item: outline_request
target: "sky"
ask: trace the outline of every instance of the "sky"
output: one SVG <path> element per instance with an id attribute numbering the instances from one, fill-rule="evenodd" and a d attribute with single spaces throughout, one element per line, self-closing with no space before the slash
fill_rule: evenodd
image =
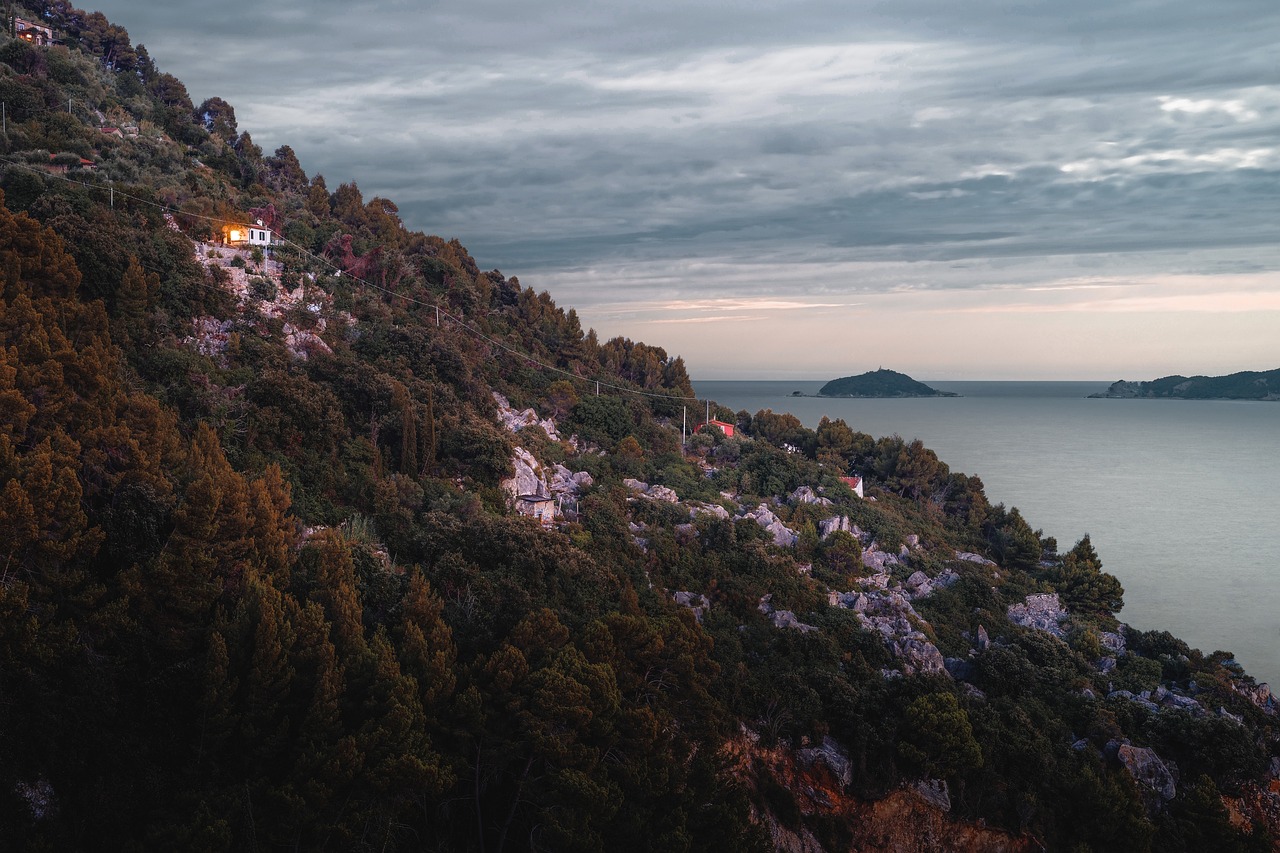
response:
<path id="1" fill-rule="evenodd" d="M 787 0 L 600 2 L 497 0 L 438 2 L 100 0 L 97 7 L 188 87 L 194 102 L 222 96 L 264 152 L 288 143 L 308 172 L 394 200 L 408 228 L 460 239 L 480 264 L 545 291 L 605 337 L 621 335 L 681 354 L 694 379 L 826 379 L 885 366 L 925 379 L 1131 379 L 1280 368 L 1280 18 L 1273 0 L 965 0 Z"/>

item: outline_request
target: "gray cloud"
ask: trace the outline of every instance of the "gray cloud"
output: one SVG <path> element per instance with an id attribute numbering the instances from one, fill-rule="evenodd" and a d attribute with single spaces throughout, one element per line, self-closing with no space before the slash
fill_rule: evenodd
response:
<path id="1" fill-rule="evenodd" d="M 1275 274 L 1274 226 L 1280 204 L 1280 23 L 1271 0 L 1206 3 L 1087 0 L 1069 5 L 1001 0 L 898 0 L 887 2 L 601 3 L 474 2 L 461 4 L 307 2 L 197 4 L 107 0 L 102 10 L 187 84 L 195 100 L 217 94 L 235 105 L 241 123 L 264 148 L 290 143 L 308 170 L 396 200 L 409 226 L 462 239 L 482 265 L 543 282 L 563 301 L 623 317 L 629 298 L 641 303 L 663 294 L 816 296 L 833 291 L 984 290 L 994 282 L 1031 286 L 1098 266 L 1140 275 Z M 831 270 L 856 270 L 858 281 L 833 285 Z"/>

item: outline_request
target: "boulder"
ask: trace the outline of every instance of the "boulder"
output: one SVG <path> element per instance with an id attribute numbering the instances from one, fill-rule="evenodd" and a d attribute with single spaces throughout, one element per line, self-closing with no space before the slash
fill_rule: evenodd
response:
<path id="1" fill-rule="evenodd" d="M 550 492 L 541 472 L 541 468 L 535 457 L 522 447 L 515 447 L 512 462 L 514 473 L 512 477 L 502 481 L 502 488 L 513 498 L 530 495 L 538 495 L 549 496 Z"/>
<path id="2" fill-rule="evenodd" d="M 701 623 L 704 613 L 710 609 L 711 604 L 707 597 L 703 594 L 696 594 L 686 591 L 678 591 L 673 594 L 675 602 L 679 605 L 689 608 L 693 611 L 696 621 Z"/>
<path id="3" fill-rule="evenodd" d="M 848 755 L 840 745 L 829 736 L 824 736 L 820 746 L 800 749 L 796 754 L 802 767 L 812 771 L 816 765 L 823 765 L 829 770 L 842 787 L 850 785 L 853 780 L 853 768 Z"/>
<path id="4" fill-rule="evenodd" d="M 814 504 L 828 506 L 832 505 L 832 501 L 824 497 L 819 496 L 812 487 L 806 485 L 798 488 L 789 495 L 789 500 L 794 503 Z"/>
<path id="5" fill-rule="evenodd" d="M 769 508 L 767 504 L 761 503 L 757 509 L 745 516 L 753 520 L 771 534 L 775 545 L 786 547 L 793 547 L 799 539 L 798 534 L 787 527 Z"/>
<path id="6" fill-rule="evenodd" d="M 820 630 L 815 626 L 809 625 L 800 621 L 791 610 L 776 610 L 771 603 L 772 594 L 767 594 L 760 599 L 758 606 L 759 611 L 771 619 L 774 626 L 781 629 L 786 628 L 798 630 L 803 633 Z"/>
<path id="7" fill-rule="evenodd" d="M 996 563 L 975 553 L 955 551 L 956 559 L 960 560 L 993 567 L 997 565 Z"/>
<path id="8" fill-rule="evenodd" d="M 886 571 L 888 568 L 899 564 L 899 560 L 895 555 L 870 548 L 863 551 L 862 558 L 864 566 L 878 573 Z"/>
<path id="9" fill-rule="evenodd" d="M 1061 624 L 1070 614 L 1062 607 L 1057 593 L 1028 595 L 1023 604 L 1015 604 L 1008 607 L 1007 614 L 1010 621 L 1022 626 L 1047 632 L 1059 638 L 1065 638 L 1066 633 Z"/>
<path id="10" fill-rule="evenodd" d="M 835 516 L 830 518 L 824 519 L 818 522 L 818 527 L 820 538 L 824 540 L 837 531 L 851 532 L 851 524 L 850 519 L 846 516 Z"/>
<path id="11" fill-rule="evenodd" d="M 984 651 L 990 647 L 989 635 L 984 626 L 980 625 L 978 626 L 976 639 L 978 651 Z"/>
<path id="12" fill-rule="evenodd" d="M 654 485 L 645 492 L 646 496 L 654 500 L 673 503 L 679 502 L 679 498 L 676 492 L 667 486 L 659 485 Z"/>
<path id="13" fill-rule="evenodd" d="M 1173 776 L 1168 767 L 1152 749 L 1143 747 L 1136 747 L 1129 744 L 1121 744 L 1117 751 L 1117 756 L 1134 779 L 1142 786 L 1152 792 L 1165 802 L 1173 800 L 1176 795 L 1176 784 Z"/>

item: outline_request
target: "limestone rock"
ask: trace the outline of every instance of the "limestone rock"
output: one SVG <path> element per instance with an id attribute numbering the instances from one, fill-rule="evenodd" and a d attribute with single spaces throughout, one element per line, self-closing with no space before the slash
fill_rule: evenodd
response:
<path id="1" fill-rule="evenodd" d="M 949 812 L 951 808 L 951 802 L 949 798 L 949 790 L 946 780 L 922 780 L 915 783 L 912 787 L 916 794 L 942 811 Z"/>
<path id="2" fill-rule="evenodd" d="M 646 496 L 654 500 L 673 503 L 679 502 L 679 498 L 676 492 L 667 486 L 659 485 L 654 485 L 645 492 Z"/>
<path id="3" fill-rule="evenodd" d="M 1062 607 L 1057 593 L 1028 595 L 1023 604 L 1010 605 L 1007 612 L 1008 618 L 1015 624 L 1047 632 L 1059 638 L 1065 638 L 1066 632 L 1060 625 L 1070 615 Z"/>
<path id="4" fill-rule="evenodd" d="M 996 563 L 975 553 L 955 551 L 956 559 L 960 560 L 993 567 L 997 565 Z"/>
<path id="5" fill-rule="evenodd" d="M 805 633 L 820 630 L 815 626 L 806 624 L 800 621 L 791 610 L 776 610 L 771 603 L 772 594 L 766 594 L 759 602 L 758 609 L 770 619 L 776 628 L 784 628 L 795 629 Z"/>
<path id="6" fill-rule="evenodd" d="M 824 540 L 837 531 L 851 532 L 851 524 L 850 519 L 846 516 L 835 516 L 830 518 L 824 519 L 818 522 L 818 527 L 820 538 Z"/>
<path id="7" fill-rule="evenodd" d="M 829 736 L 824 736 L 820 746 L 801 749 L 795 753 L 802 767 L 811 771 L 818 764 L 824 765 L 832 774 L 842 787 L 850 785 L 853 779 L 853 769 L 849 756 L 839 744 Z"/>
<path id="8" fill-rule="evenodd" d="M 761 503 L 757 509 L 745 516 L 753 520 L 773 536 L 774 544 L 783 547 L 793 547 L 799 539 L 798 535 L 784 524 L 769 508 L 767 504 Z"/>
<path id="9" fill-rule="evenodd" d="M 522 447 L 515 447 L 512 461 L 514 472 L 512 477 L 502 481 L 502 488 L 513 498 L 530 495 L 549 496 L 550 492 L 541 473 L 541 468 L 535 457 Z"/>
<path id="10" fill-rule="evenodd" d="M 690 507 L 690 517 L 709 516 L 725 520 L 730 518 L 729 512 L 723 507 L 717 504 L 698 504 Z"/>
<path id="11" fill-rule="evenodd" d="M 1166 802 L 1173 800 L 1176 795 L 1176 784 L 1173 776 L 1168 767 L 1152 749 L 1143 747 L 1135 747 L 1129 744 L 1121 744 L 1117 751 L 1117 756 L 1123 763 L 1130 774 L 1138 783 L 1154 793 L 1162 800 Z"/>
<path id="12" fill-rule="evenodd" d="M 704 613 L 710 609 L 711 604 L 708 598 L 703 594 L 696 594 L 686 591 L 678 591 L 674 593 L 674 600 L 678 605 L 690 608 L 693 612 L 696 620 L 701 623 Z"/>
<path id="13" fill-rule="evenodd" d="M 814 504 L 826 506 L 832 505 L 832 501 L 824 497 L 819 496 L 812 487 L 806 485 L 798 488 L 789 495 L 790 502 L 795 503 Z"/>
<path id="14" fill-rule="evenodd" d="M 864 566 L 876 572 L 882 572 L 891 567 L 899 564 L 898 558 L 893 554 L 874 549 L 874 542 L 871 547 L 863 551 L 862 555 L 862 559 Z"/>
<path id="15" fill-rule="evenodd" d="M 979 625 L 977 632 L 977 646 L 978 650 L 983 651 L 987 650 L 990 646 L 990 641 L 988 633 L 983 625 Z"/>

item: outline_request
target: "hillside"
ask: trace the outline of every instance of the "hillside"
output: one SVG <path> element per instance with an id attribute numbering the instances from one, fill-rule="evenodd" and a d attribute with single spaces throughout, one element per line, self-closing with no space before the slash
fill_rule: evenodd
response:
<path id="1" fill-rule="evenodd" d="M 939 391 L 904 374 L 888 369 L 881 368 L 854 376 L 845 377 L 828 382 L 818 391 L 818 396 L 829 397 L 879 398 L 906 397 L 955 397 L 956 393 Z"/>
<path id="2" fill-rule="evenodd" d="M 1255 400 L 1275 401 L 1280 399 L 1280 369 L 1262 372 L 1246 371 L 1215 377 L 1201 376 L 1189 377 L 1175 375 L 1142 382 L 1118 381 L 1112 384 L 1107 391 L 1089 395 L 1095 398 L 1115 398 L 1119 399 L 1146 398 L 1150 399 Z"/>
<path id="3" fill-rule="evenodd" d="M 496 269 L 485 271 L 459 242 L 406 229 L 393 202 L 307 172 L 287 145 L 264 155 L 218 97 L 198 105 L 119 26 L 60 2 L 15 11 L 55 33 L 51 48 L 0 35 L 0 97 L 9 112 L 0 161 L 0 836 L 5 850 L 810 850 L 1268 850 L 1280 825 L 1277 701 L 1222 651 L 1204 654 L 1164 632 L 1130 629 L 1116 619 L 1124 593 L 1086 537 L 1067 548 L 985 493 L 981 479 L 953 471 L 918 441 L 868 435 L 837 419 L 808 430 L 793 415 L 708 408 L 738 433 L 698 432 L 682 447 L 682 416 L 703 413 L 680 357 L 626 338 L 601 341 L 575 314 Z M 863 501 L 840 478 L 857 474 L 866 486 Z"/>

